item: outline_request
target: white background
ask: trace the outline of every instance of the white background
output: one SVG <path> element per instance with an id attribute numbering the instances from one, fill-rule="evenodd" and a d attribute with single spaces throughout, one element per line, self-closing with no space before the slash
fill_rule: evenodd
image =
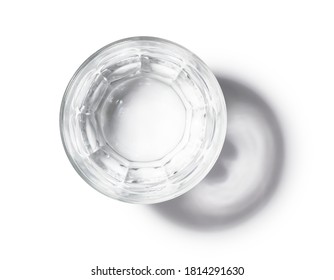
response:
<path id="1" fill-rule="evenodd" d="M 89 270 L 97 265 L 103 267 L 114 266 L 118 267 L 145 266 L 181 269 L 187 266 L 244 266 L 246 274 L 239 279 L 333 279 L 334 215 L 333 143 L 334 61 L 334 4 L 329 1 L 168 1 L 2 1 L 0 5 L 1 148 L 0 231 L 0 279 L 94 279 Z M 102 195 L 90 187 L 77 175 L 65 155 L 60 138 L 58 123 L 59 108 L 64 90 L 73 73 L 86 58 L 102 46 L 119 39 L 138 35 L 150 35 L 172 40 L 190 49 L 204 60 L 215 71 L 252 87 L 271 108 L 280 124 L 285 154 L 282 172 L 276 190 L 264 206 L 252 216 L 231 226 L 218 226 L 213 229 L 192 227 L 161 214 L 153 207 L 122 203 Z M 102 279 L 127 279 L 123 277 L 102 277 Z M 169 278 L 184 279 L 181 275 Z"/>

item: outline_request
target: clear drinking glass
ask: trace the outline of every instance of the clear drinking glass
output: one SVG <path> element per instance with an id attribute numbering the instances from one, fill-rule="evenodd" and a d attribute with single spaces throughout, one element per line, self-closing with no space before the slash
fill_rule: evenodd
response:
<path id="1" fill-rule="evenodd" d="M 63 98 L 60 115 L 60 127 L 62 139 L 67 155 L 75 169 L 87 183 L 103 194 L 119 200 L 134 203 L 155 203 L 171 199 L 184 193 L 201 181 L 211 169 L 221 150 L 224 141 L 226 129 L 226 111 L 224 98 L 220 87 L 211 71 L 200 59 L 188 50 L 170 41 L 152 37 L 134 37 L 115 42 L 104 47 L 87 59 L 76 72 L 69 83 Z"/>

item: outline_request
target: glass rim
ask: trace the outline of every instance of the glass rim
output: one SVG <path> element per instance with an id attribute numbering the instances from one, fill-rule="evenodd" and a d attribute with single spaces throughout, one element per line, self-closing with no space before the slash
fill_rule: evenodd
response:
<path id="1" fill-rule="evenodd" d="M 201 59 L 186 48 L 178 44 L 168 40 L 160 38 L 148 36 L 136 36 L 122 39 L 111 43 L 101 48 L 87 58 L 76 71 L 69 82 L 66 88 L 62 99 L 59 117 L 60 132 L 62 141 L 67 157 L 78 174 L 91 186 L 95 189 L 104 194 L 115 199 L 126 202 L 144 204 L 149 204 L 161 202 L 174 198 L 186 192 L 195 186 L 209 173 L 216 161 L 221 151 L 225 139 L 227 126 L 227 121 L 226 106 L 222 90 L 214 75 L 206 64 Z M 173 46 L 182 50 L 192 58 L 203 71 L 202 75 L 206 82 L 209 82 L 217 92 L 219 106 L 220 110 L 215 133 L 212 146 L 209 152 L 210 154 L 210 161 L 207 156 L 204 166 L 203 162 L 199 164 L 201 168 L 198 167 L 196 172 L 197 176 L 194 177 L 175 193 L 166 194 L 160 197 L 146 198 L 142 195 L 132 196 L 131 198 L 122 196 L 116 194 L 110 193 L 103 188 L 86 173 L 90 170 L 85 170 L 75 159 L 70 150 L 74 148 L 69 146 L 72 145 L 65 135 L 66 134 L 65 111 L 66 103 L 70 94 L 71 89 L 82 70 L 93 60 L 105 51 L 116 46 L 129 42 L 143 42 L 143 41 L 160 43 Z"/>

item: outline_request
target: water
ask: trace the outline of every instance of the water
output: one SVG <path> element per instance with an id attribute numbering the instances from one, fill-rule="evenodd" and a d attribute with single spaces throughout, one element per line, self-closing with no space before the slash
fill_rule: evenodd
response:
<path id="1" fill-rule="evenodd" d="M 135 161 L 146 162 L 159 160 L 165 156 L 174 149 L 181 140 L 184 134 L 186 119 L 186 110 L 180 98 L 171 86 L 156 78 L 153 78 L 148 75 L 140 76 L 122 82 L 110 91 L 109 96 L 102 106 L 101 114 L 99 118 L 102 128 L 103 137 L 108 144 L 118 153 L 130 161 Z"/>

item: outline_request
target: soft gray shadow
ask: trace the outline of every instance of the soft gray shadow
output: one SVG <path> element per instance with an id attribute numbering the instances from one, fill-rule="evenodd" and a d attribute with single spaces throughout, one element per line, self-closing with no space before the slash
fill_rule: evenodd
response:
<path id="1" fill-rule="evenodd" d="M 223 149 L 214 167 L 203 181 L 189 192 L 173 200 L 150 206 L 153 210 L 174 222 L 197 230 L 217 230 L 241 223 L 253 215 L 267 203 L 277 188 L 282 174 L 284 159 L 284 148 L 283 135 L 277 117 L 271 108 L 257 92 L 238 81 L 218 75 L 217 78 L 223 90 L 227 107 L 228 129 Z"/>

